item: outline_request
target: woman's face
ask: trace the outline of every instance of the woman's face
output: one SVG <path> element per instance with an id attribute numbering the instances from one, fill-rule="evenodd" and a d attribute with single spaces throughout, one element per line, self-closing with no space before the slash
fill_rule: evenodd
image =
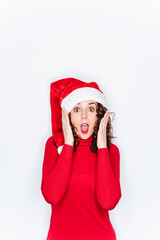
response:
<path id="1" fill-rule="evenodd" d="M 89 138 L 92 134 L 94 130 L 93 127 L 96 125 L 97 119 L 96 113 L 97 114 L 96 110 L 97 106 L 97 102 L 92 100 L 85 100 L 87 101 L 82 101 L 73 107 L 71 111 L 71 121 L 73 125 L 73 126 L 77 128 L 77 131 L 75 128 L 76 133 L 80 138 L 85 139 Z M 88 125 L 88 127 L 81 127 L 82 123 L 87 123 Z"/>

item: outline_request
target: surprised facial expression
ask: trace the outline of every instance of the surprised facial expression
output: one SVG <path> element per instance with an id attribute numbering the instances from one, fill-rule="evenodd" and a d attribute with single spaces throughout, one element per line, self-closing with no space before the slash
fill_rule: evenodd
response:
<path id="1" fill-rule="evenodd" d="M 89 138 L 93 133 L 94 129 L 93 129 L 96 124 L 97 120 L 97 114 L 96 110 L 97 106 L 97 102 L 92 100 L 88 100 L 86 101 L 82 101 L 77 104 L 72 108 L 71 113 L 71 121 L 74 127 L 78 128 L 74 130 L 76 131 L 76 133 L 80 138 L 85 139 Z"/>

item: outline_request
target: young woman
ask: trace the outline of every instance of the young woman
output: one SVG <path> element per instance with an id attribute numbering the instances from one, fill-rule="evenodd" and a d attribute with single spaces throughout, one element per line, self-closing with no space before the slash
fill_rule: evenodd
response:
<path id="1" fill-rule="evenodd" d="M 107 108 L 106 97 L 95 82 L 87 83 L 74 78 L 65 78 L 52 83 L 51 86 L 51 100 L 50 98 L 52 117 L 52 131 L 53 135 L 49 137 L 46 143 L 43 163 L 41 188 L 42 194 L 47 203 L 51 204 L 52 213 L 51 214 L 49 232 L 48 230 L 47 240 L 116 240 L 116 234 L 110 220 L 108 211 L 114 209 L 121 197 L 120 176 L 120 153 L 118 147 L 110 141 L 113 137 L 112 132 L 112 128 L 109 110 Z M 61 152 L 57 153 L 60 146 L 62 147 Z"/>

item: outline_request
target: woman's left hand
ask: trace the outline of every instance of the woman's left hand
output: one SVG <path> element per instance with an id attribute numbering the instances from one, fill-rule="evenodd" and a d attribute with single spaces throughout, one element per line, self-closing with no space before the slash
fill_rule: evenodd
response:
<path id="1" fill-rule="evenodd" d="M 99 128 L 97 136 L 97 147 L 100 148 L 106 148 L 107 146 L 106 131 L 107 124 L 109 119 L 110 114 L 109 110 L 107 110 L 100 122 Z"/>

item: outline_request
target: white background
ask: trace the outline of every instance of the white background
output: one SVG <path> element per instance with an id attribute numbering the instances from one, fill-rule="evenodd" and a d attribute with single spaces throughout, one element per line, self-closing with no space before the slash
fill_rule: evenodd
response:
<path id="1" fill-rule="evenodd" d="M 46 203 L 40 192 L 41 174 L 45 142 L 51 134 L 50 95 L 50 83 L 64 77 L 75 77 L 87 82 L 96 81 L 107 97 L 109 110 L 116 113 L 113 125 L 115 138 L 114 143 L 119 147 L 121 160 L 121 178 L 122 197 L 115 209 L 109 212 L 112 223 L 117 235 L 117 240 L 160 240 L 160 223 L 159 219 L 160 207 L 160 156 L 159 151 L 160 137 L 160 114 L 159 110 L 160 90 L 160 2 L 156 0 L 109 1 L 103 0 L 68 1 L 64 0 L 40 1 L 36 0 L 20 1 L 3 0 L 0 4 L 0 101 L 1 108 L 0 141 L 0 239 L 7 240 L 45 240 L 48 232 L 50 217 L 50 205 Z"/>

